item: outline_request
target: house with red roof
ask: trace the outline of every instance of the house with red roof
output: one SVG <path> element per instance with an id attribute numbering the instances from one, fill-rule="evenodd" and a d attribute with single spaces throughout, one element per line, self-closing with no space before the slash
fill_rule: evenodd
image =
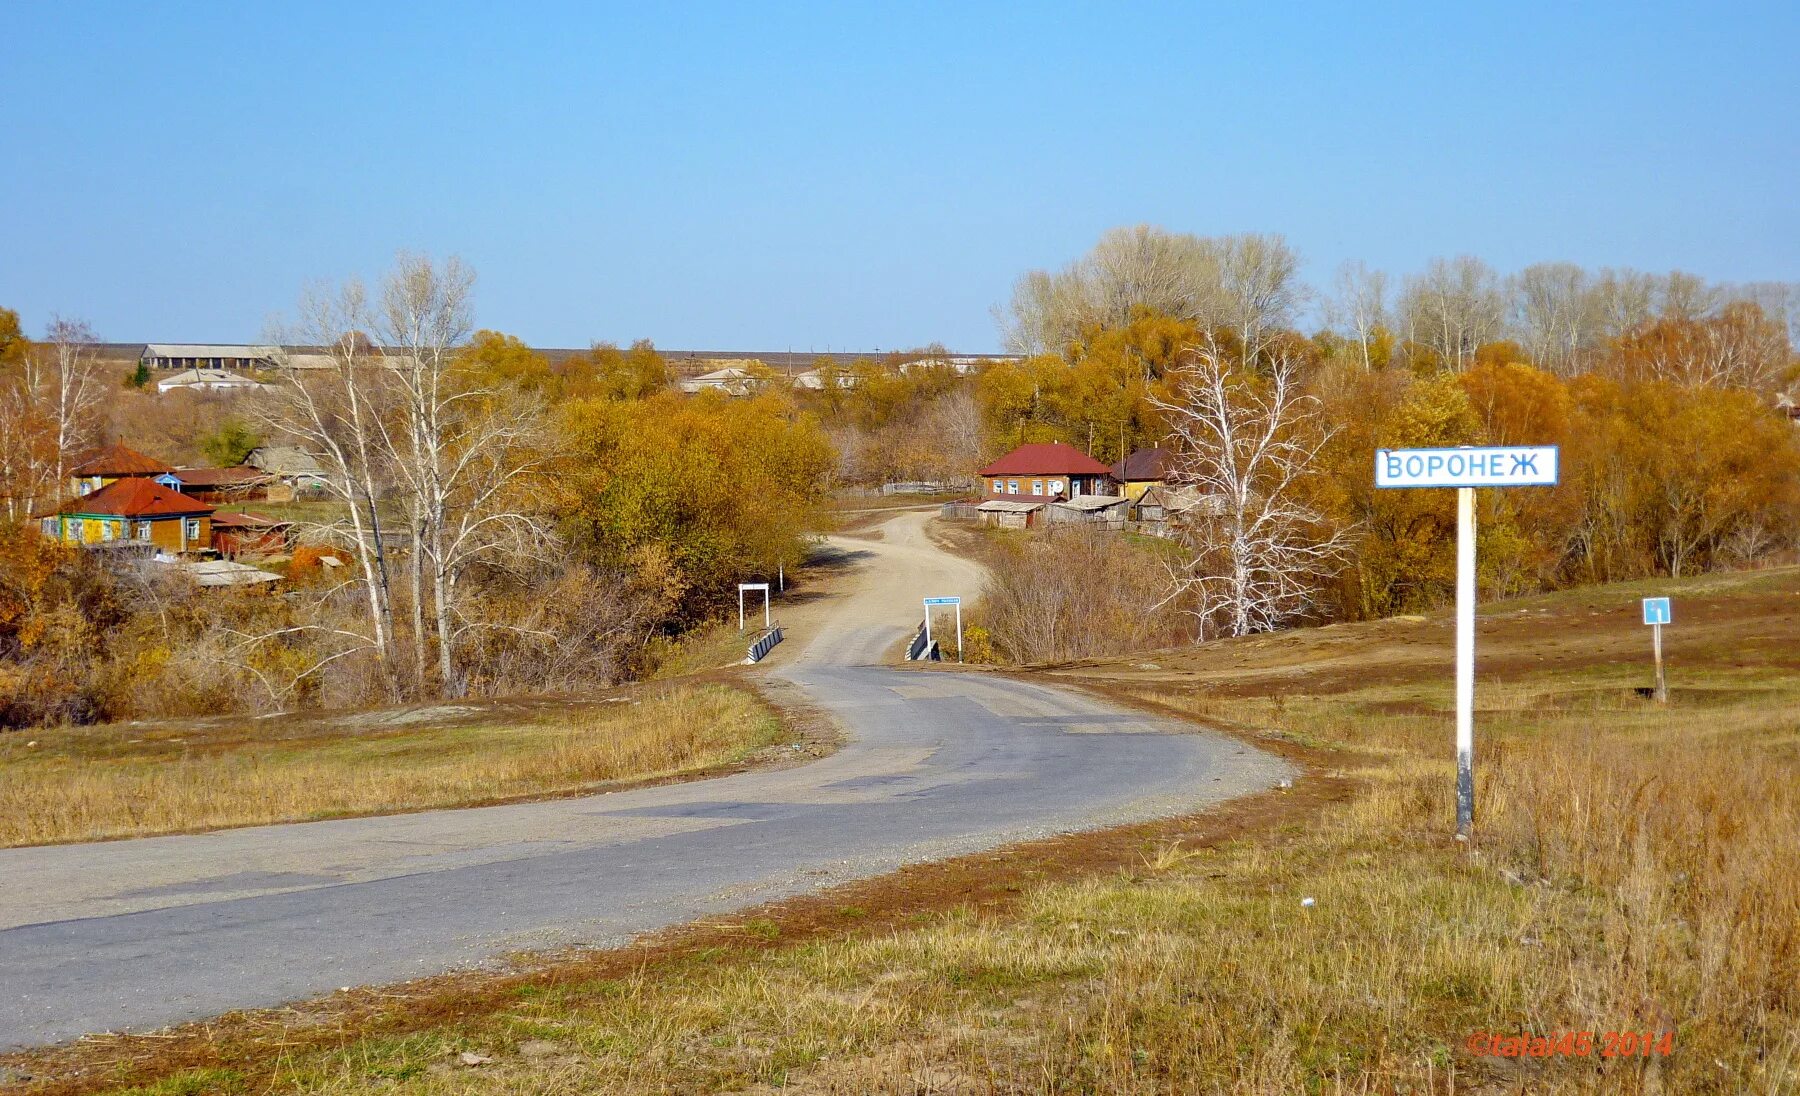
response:
<path id="1" fill-rule="evenodd" d="M 116 442 L 83 455 L 69 472 L 68 493 L 79 496 L 91 494 L 118 480 L 139 478 L 148 479 L 175 472 L 173 466 L 145 455 Z"/>
<path id="2" fill-rule="evenodd" d="M 1035 499 L 1047 502 L 1059 498 L 1067 499 L 1080 495 L 1107 495 L 1112 493 L 1113 477 L 1109 467 L 1066 442 L 1023 444 L 978 471 L 986 497 L 1001 499 Z"/>
<path id="3" fill-rule="evenodd" d="M 215 509 L 143 474 L 121 477 L 63 504 L 56 512 L 41 517 L 44 535 L 78 545 L 126 542 L 151 545 L 162 551 L 179 554 L 211 548 L 211 518 Z"/>

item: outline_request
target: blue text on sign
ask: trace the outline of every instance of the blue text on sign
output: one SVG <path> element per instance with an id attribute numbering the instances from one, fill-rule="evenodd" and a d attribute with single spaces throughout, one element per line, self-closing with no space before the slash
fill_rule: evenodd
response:
<path id="1" fill-rule="evenodd" d="M 1559 452 L 1556 446 L 1513 446 L 1378 450 L 1376 454 L 1376 486 L 1384 488 L 1426 487 L 1552 486 L 1559 482 Z"/>

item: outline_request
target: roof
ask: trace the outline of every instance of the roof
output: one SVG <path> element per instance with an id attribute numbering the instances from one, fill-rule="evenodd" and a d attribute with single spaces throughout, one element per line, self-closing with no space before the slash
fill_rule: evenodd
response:
<path id="1" fill-rule="evenodd" d="M 219 344 L 145 344 L 142 357 L 173 358 L 231 358 L 249 360 L 274 360 L 282 353 L 279 347 L 266 345 Z"/>
<path id="2" fill-rule="evenodd" d="M 1159 484 L 1147 490 L 1139 500 L 1140 507 L 1160 507 L 1173 514 L 1181 514 L 1193 509 L 1205 514 L 1218 514 L 1224 511 L 1224 499 L 1219 496 L 1208 494 L 1193 486 L 1177 486 Z"/>
<path id="3" fill-rule="evenodd" d="M 195 368 L 181 371 L 157 382 L 159 388 L 202 385 L 232 387 L 265 387 L 253 379 L 218 368 Z"/>
<path id="4" fill-rule="evenodd" d="M 147 476 L 173 472 L 172 466 L 117 443 L 113 443 L 85 455 L 69 474 L 75 477 L 100 476 Z"/>
<path id="5" fill-rule="evenodd" d="M 1085 512 L 1096 512 L 1130 502 L 1126 496 L 1093 495 L 1081 494 L 1065 501 L 1057 502 L 1056 505 L 1069 509 Z"/>
<path id="6" fill-rule="evenodd" d="M 1074 447 L 1062 442 L 1048 443 L 1031 443 L 1020 446 L 980 470 L 977 474 L 985 476 L 1006 475 L 1111 475 L 1110 468 Z"/>
<path id="7" fill-rule="evenodd" d="M 323 475 L 324 471 L 314 456 L 303 449 L 293 446 L 262 446 L 252 450 L 245 458 L 244 465 L 275 475 Z"/>
<path id="8" fill-rule="evenodd" d="M 291 522 L 255 513 L 231 511 L 220 511 L 213 514 L 212 525 L 215 530 L 234 529 L 281 529 L 291 526 Z"/>
<path id="9" fill-rule="evenodd" d="M 223 468 L 187 468 L 175 470 L 172 474 L 185 488 L 214 489 L 257 485 L 265 483 L 271 478 L 268 474 L 255 468 L 241 465 Z"/>
<path id="10" fill-rule="evenodd" d="M 1138 449 L 1112 467 L 1113 477 L 1123 482 L 1159 481 L 1164 479 L 1173 456 L 1169 451 L 1159 448 Z"/>
<path id="11" fill-rule="evenodd" d="M 88 495 L 70 500 L 58 509 L 59 514 L 117 516 L 131 518 L 146 518 L 211 515 L 214 508 L 152 480 L 134 477 L 116 480 Z"/>
<path id="12" fill-rule="evenodd" d="M 1048 504 L 1049 500 L 1034 502 L 1016 501 L 997 499 L 993 499 L 980 504 L 976 509 L 982 512 L 995 512 L 1028 513 L 1041 509 Z"/>
<path id="13" fill-rule="evenodd" d="M 199 586 L 207 587 L 239 586 L 272 583 L 280 580 L 280 576 L 248 565 L 227 560 L 206 560 L 208 561 L 176 563 L 172 565 L 186 572 Z"/>

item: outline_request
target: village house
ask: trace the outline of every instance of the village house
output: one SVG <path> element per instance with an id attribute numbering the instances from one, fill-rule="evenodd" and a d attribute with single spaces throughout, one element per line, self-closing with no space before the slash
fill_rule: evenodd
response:
<path id="1" fill-rule="evenodd" d="M 197 500 L 210 503 L 257 501 L 283 502 L 292 500 L 294 491 L 275 476 L 253 467 L 241 465 L 225 468 L 183 468 L 155 478 Z"/>
<path id="2" fill-rule="evenodd" d="M 1016 500 L 1031 499 L 1046 501 L 1071 498 L 1077 495 L 1110 495 L 1113 482 L 1111 469 L 1075 447 L 1062 442 L 1023 444 L 977 472 L 988 498 Z"/>
<path id="3" fill-rule="evenodd" d="M 79 497 L 91 494 L 116 481 L 135 478 L 148 479 L 175 472 L 172 466 L 117 443 L 113 443 L 83 455 L 69 472 L 68 492 Z"/>
<path id="4" fill-rule="evenodd" d="M 266 474 L 294 489 L 302 490 L 321 489 L 329 485 L 324 470 L 314 456 L 303 449 L 293 446 L 262 446 L 254 449 L 244 458 L 243 465 Z"/>
<path id="5" fill-rule="evenodd" d="M 1158 484 L 1146 490 L 1137 503 L 1138 530 L 1148 535 L 1169 537 L 1177 534 L 1181 520 L 1190 514 L 1215 515 L 1223 511 L 1222 499 L 1204 494 L 1196 488 Z"/>
<path id="6" fill-rule="evenodd" d="M 760 386 L 760 381 L 748 368 L 733 365 L 691 378 L 683 379 L 677 382 L 677 388 L 684 393 L 695 394 L 705 391 L 718 391 L 733 397 L 748 395 Z"/>
<path id="7" fill-rule="evenodd" d="M 86 545 L 126 542 L 151 545 L 162 551 L 178 554 L 210 549 L 212 508 L 144 475 L 115 479 L 98 489 L 71 500 L 41 519 L 43 535 L 66 542 Z"/>
<path id="8" fill-rule="evenodd" d="M 1113 478 L 1121 485 L 1121 493 L 1135 503 L 1152 487 L 1166 482 L 1173 454 L 1161 448 L 1138 449 L 1112 467 Z"/>

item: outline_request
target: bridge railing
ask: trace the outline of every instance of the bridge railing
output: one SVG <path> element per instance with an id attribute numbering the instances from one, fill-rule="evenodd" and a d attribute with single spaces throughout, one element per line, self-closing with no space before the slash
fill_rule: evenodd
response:
<path id="1" fill-rule="evenodd" d="M 761 660 L 776 645 L 781 642 L 783 635 L 781 627 L 778 623 L 764 631 L 753 641 L 749 644 L 746 663 L 755 663 Z"/>
<path id="2" fill-rule="evenodd" d="M 925 625 L 922 621 L 908 646 L 906 657 L 908 661 L 930 660 L 935 661 L 939 658 L 938 646 L 935 640 L 928 641 Z"/>

